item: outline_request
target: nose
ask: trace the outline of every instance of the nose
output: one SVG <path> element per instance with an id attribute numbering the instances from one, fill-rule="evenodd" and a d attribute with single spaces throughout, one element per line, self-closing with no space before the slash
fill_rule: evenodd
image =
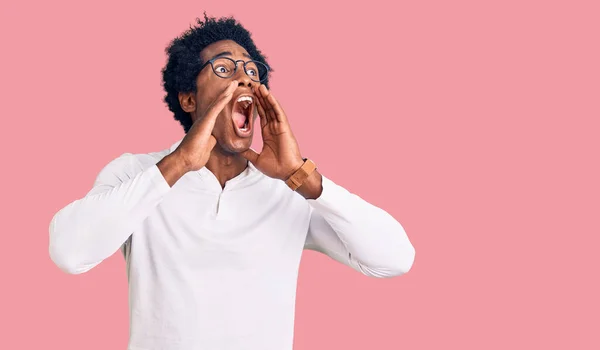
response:
<path id="1" fill-rule="evenodd" d="M 249 88 L 251 88 L 253 83 L 254 83 L 246 73 L 244 69 L 244 65 L 243 61 L 240 61 L 236 62 L 237 67 L 236 72 L 234 75 L 234 79 L 238 81 L 239 82 L 239 86 L 245 86 Z"/>

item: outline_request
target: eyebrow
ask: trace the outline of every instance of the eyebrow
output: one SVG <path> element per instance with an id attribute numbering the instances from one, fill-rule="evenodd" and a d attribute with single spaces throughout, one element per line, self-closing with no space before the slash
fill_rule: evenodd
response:
<path id="1" fill-rule="evenodd" d="M 228 51 L 224 51 L 216 55 L 211 58 L 212 59 L 218 58 L 224 56 L 233 56 L 233 54 L 232 53 Z M 243 56 L 252 60 L 252 57 L 249 55 L 245 53 L 243 53 Z"/>

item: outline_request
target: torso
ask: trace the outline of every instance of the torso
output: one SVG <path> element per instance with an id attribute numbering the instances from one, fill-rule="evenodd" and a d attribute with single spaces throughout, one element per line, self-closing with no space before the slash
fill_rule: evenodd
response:
<path id="1" fill-rule="evenodd" d="M 177 182 L 152 214 L 131 236 L 126 251 L 130 292 L 130 350 L 179 349 L 220 349 L 276 350 L 292 349 L 293 327 L 297 273 L 310 219 L 309 207 L 303 198 L 289 190 L 283 182 L 266 177 L 255 169 L 249 169 L 232 180 L 222 189 L 212 174 L 205 170 L 188 173 Z M 139 158 L 142 168 L 158 161 L 147 155 Z"/>

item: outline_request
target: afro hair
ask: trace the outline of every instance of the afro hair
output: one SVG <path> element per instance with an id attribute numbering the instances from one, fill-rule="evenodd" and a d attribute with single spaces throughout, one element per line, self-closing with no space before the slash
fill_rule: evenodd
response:
<path id="1" fill-rule="evenodd" d="M 174 115 L 174 119 L 179 122 L 187 134 L 193 123 L 190 115 L 181 108 L 178 97 L 179 92 L 197 92 L 196 79 L 204 62 L 200 59 L 200 52 L 209 45 L 215 42 L 225 40 L 231 40 L 243 47 L 254 60 L 261 61 L 268 65 L 266 58 L 255 45 L 251 37 L 251 33 L 232 17 L 225 17 L 218 19 L 208 16 L 204 12 L 204 22 L 200 18 L 196 19 L 196 24 L 172 41 L 165 50 L 168 57 L 166 65 L 162 70 L 163 87 L 166 93 L 164 99 L 169 109 Z M 268 78 L 262 84 L 268 86 Z"/>

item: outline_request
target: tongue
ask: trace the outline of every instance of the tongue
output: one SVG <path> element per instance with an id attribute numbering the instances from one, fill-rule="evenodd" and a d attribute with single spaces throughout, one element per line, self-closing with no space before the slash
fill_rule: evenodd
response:
<path id="1" fill-rule="evenodd" d="M 246 120 L 246 116 L 243 114 L 239 112 L 235 111 L 234 113 L 233 111 L 233 119 L 235 123 L 238 128 L 243 128 L 244 125 Z"/>

